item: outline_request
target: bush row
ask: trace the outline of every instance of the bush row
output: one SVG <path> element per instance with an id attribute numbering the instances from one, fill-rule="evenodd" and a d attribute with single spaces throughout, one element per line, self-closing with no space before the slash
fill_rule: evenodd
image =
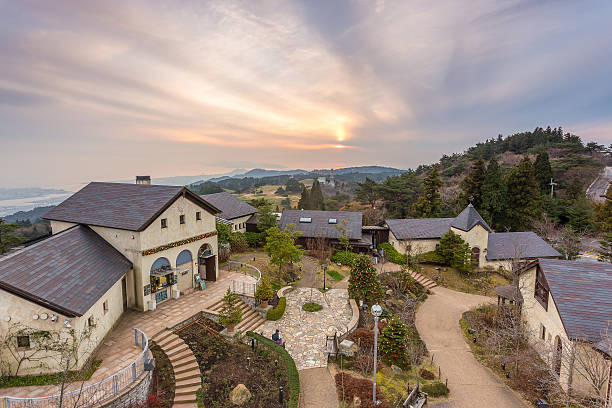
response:
<path id="1" fill-rule="evenodd" d="M 407 260 L 405 256 L 399 253 L 390 243 L 386 242 L 378 245 L 378 250 L 384 250 L 385 254 L 385 258 L 390 262 L 405 266 L 407 264 Z"/>
<path id="2" fill-rule="evenodd" d="M 246 335 L 255 339 L 277 353 L 285 362 L 287 369 L 287 378 L 289 390 L 289 401 L 287 407 L 290 408 L 297 408 L 298 406 L 300 390 L 300 384 L 298 371 L 293 359 L 285 349 L 273 341 L 251 331 L 247 331 Z M 286 300 L 282 296 L 281 301 Z"/>
<path id="3" fill-rule="evenodd" d="M 279 297 L 278 305 L 272 309 L 268 311 L 266 316 L 267 320 L 270 320 L 275 321 L 280 319 L 283 315 L 285 311 L 286 305 L 286 299 L 285 297 L 281 297 L 280 299 Z"/>

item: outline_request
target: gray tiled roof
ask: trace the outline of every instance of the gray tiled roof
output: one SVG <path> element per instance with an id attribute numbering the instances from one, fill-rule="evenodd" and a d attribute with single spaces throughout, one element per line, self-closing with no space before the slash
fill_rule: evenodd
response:
<path id="1" fill-rule="evenodd" d="M 362 212 L 332 211 L 301 210 L 285 210 L 282 214 L 278 225 L 282 229 L 293 223 L 298 231 L 302 232 L 301 236 L 306 238 L 323 237 L 334 239 L 338 238 L 338 231 L 335 225 L 342 225 L 342 220 L 346 220 L 346 233 L 351 240 L 360 240 L 362 237 Z M 307 218 L 311 218 L 311 223 L 301 223 L 299 218 Z M 336 219 L 337 224 L 330 224 L 329 219 Z"/>
<path id="2" fill-rule="evenodd" d="M 75 226 L 0 259 L 0 288 L 42 306 L 69 317 L 82 316 L 96 302 L 122 277 L 132 268 L 132 263 L 90 228 L 86 226 Z"/>
<path id="3" fill-rule="evenodd" d="M 464 231 L 468 231 L 472 229 L 476 224 L 480 223 L 484 228 L 490 232 L 492 232 L 491 228 L 488 225 L 480 215 L 471 203 L 453 220 L 451 227 L 457 228 Z"/>
<path id="4" fill-rule="evenodd" d="M 209 194 L 199 196 L 210 203 L 221 211 L 220 217 L 229 220 L 257 213 L 257 209 L 244 201 L 227 192 L 221 192 Z"/>
<path id="5" fill-rule="evenodd" d="M 488 238 L 488 245 L 486 257 L 487 260 L 505 260 L 517 258 L 524 259 L 529 259 L 551 257 L 559 257 L 562 255 L 545 241 L 533 232 L 506 232 L 504 233 L 489 233 Z"/>
<path id="6" fill-rule="evenodd" d="M 449 231 L 452 222 L 455 218 L 423 218 L 419 219 L 390 219 L 386 220 L 386 223 L 395 237 L 400 240 L 411 239 L 432 239 L 439 238 Z"/>
<path id="7" fill-rule="evenodd" d="M 165 209 L 178 197 L 183 194 L 189 199 L 213 214 L 218 212 L 216 208 L 199 197 L 184 187 L 138 184 L 92 182 L 74 194 L 56 207 L 45 214 L 46 219 L 135 231 L 140 231 L 144 229 Z"/>
<path id="8" fill-rule="evenodd" d="M 601 341 L 606 328 L 612 327 L 612 264 L 546 259 L 539 259 L 538 262 L 548 283 L 554 301 L 569 337 L 597 342 Z"/>
<path id="9" fill-rule="evenodd" d="M 612 358 L 612 335 L 610 335 L 604 339 L 596 344 L 594 347 L 597 350 L 605 354 L 610 358 Z"/>

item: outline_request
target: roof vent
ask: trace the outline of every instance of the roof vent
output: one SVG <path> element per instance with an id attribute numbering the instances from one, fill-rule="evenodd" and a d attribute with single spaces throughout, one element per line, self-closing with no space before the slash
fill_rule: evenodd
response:
<path id="1" fill-rule="evenodd" d="M 337 224 L 337 219 L 335 218 L 330 218 L 328 221 L 329 224 Z"/>
<path id="2" fill-rule="evenodd" d="M 310 223 L 312 222 L 312 218 L 310 217 L 301 217 L 299 220 L 300 223 Z"/>
<path id="3" fill-rule="evenodd" d="M 149 176 L 136 176 L 136 184 L 151 184 L 151 177 Z"/>

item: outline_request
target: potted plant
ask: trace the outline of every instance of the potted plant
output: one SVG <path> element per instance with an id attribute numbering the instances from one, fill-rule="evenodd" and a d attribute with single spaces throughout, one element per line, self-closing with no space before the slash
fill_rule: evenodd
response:
<path id="1" fill-rule="evenodd" d="M 268 303 L 273 297 L 274 293 L 269 280 L 268 276 L 263 276 L 259 285 L 258 286 L 254 296 L 256 300 L 260 302 L 260 306 L 263 308 L 268 308 Z"/>
<path id="2" fill-rule="evenodd" d="M 235 294 L 228 288 L 227 292 L 223 298 L 223 305 L 220 312 L 219 319 L 219 323 L 227 327 L 229 333 L 233 332 L 236 325 L 242 321 L 242 311 L 238 305 L 239 299 L 237 295 Z"/>

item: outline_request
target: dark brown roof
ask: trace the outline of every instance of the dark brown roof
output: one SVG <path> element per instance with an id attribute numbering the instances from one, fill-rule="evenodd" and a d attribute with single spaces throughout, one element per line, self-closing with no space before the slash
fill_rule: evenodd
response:
<path id="1" fill-rule="evenodd" d="M 398 240 L 413 239 L 431 239 L 440 238 L 450 230 L 451 224 L 454 218 L 422 218 L 418 219 L 390 219 L 386 220 L 386 223 L 393 234 Z"/>
<path id="2" fill-rule="evenodd" d="M 529 259 L 555 257 L 559 257 L 562 255 L 545 241 L 533 232 L 506 232 L 504 233 L 490 233 L 488 236 L 488 245 L 486 257 L 487 260 L 505 260 L 517 258 L 518 259 Z"/>
<path id="3" fill-rule="evenodd" d="M 602 340 L 605 331 L 608 327 L 612 327 L 612 264 L 606 263 L 582 262 L 551 259 L 539 259 L 537 262 L 544 274 L 552 296 L 569 338 L 598 342 Z"/>
<path id="4" fill-rule="evenodd" d="M 213 214 L 219 213 L 218 209 L 184 187 L 139 184 L 92 182 L 74 194 L 44 215 L 45 219 L 135 231 L 142 231 L 179 197 L 184 193 L 185 197 Z"/>
<path id="5" fill-rule="evenodd" d="M 498 286 L 494 288 L 494 293 L 503 298 L 511 300 L 516 302 L 517 301 L 522 300 L 522 295 L 516 286 Z"/>
<path id="6" fill-rule="evenodd" d="M 0 259 L 0 288 L 8 292 L 68 317 L 82 316 L 122 277 L 132 268 L 132 263 L 90 228 L 78 225 L 54 235 L 40 242 L 13 253 Z"/>
<path id="7" fill-rule="evenodd" d="M 202 198 L 220 210 L 221 210 L 220 216 L 225 219 L 229 220 L 257 213 L 257 209 L 244 201 L 227 192 L 220 192 L 199 196 Z"/>
<path id="8" fill-rule="evenodd" d="M 295 225 L 297 231 L 302 233 L 301 237 L 310 238 L 323 237 L 331 239 L 337 239 L 339 234 L 336 226 L 341 226 L 343 220 L 346 220 L 346 233 L 351 240 L 361 240 L 362 236 L 362 213 L 358 212 L 336 211 L 298 210 L 285 210 L 282 214 L 279 222 L 281 230 L 291 224 Z M 312 222 L 300 222 L 300 218 L 310 218 Z M 336 220 L 335 224 L 330 223 L 329 220 Z"/>

